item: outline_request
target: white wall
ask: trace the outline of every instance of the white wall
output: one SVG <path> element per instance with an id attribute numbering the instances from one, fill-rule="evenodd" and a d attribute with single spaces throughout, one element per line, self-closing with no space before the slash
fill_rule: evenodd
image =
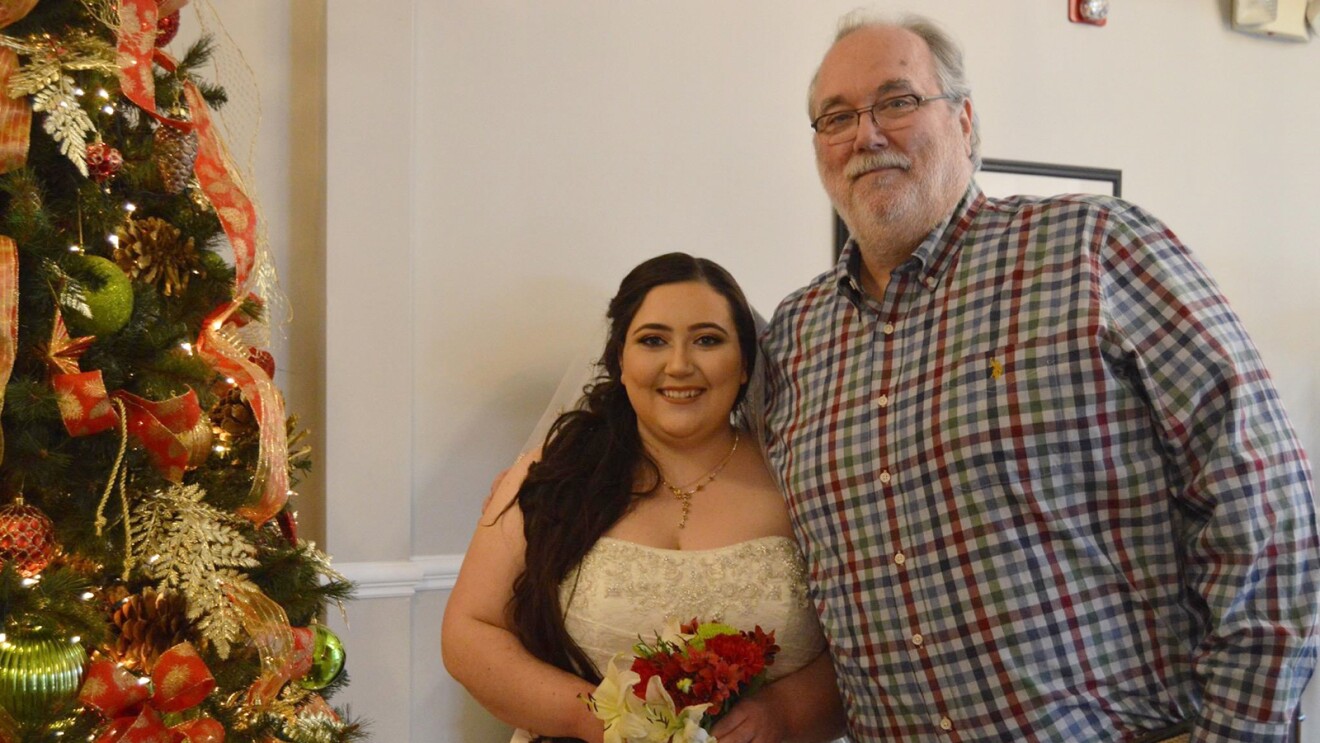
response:
<path id="1" fill-rule="evenodd" d="M 416 246 L 414 268 L 416 547 L 426 553 L 461 550 L 490 476 L 516 450 L 571 356 L 594 332 L 606 300 L 626 269 L 645 257 L 677 248 L 726 262 L 762 311 L 828 265 L 829 207 L 816 179 L 804 106 L 805 86 L 841 12 L 855 2 L 663 2 L 497 0 L 416 4 Z M 1315 449 L 1318 344 L 1308 342 L 1320 263 L 1313 245 L 1320 226 L 1317 180 L 1320 150 L 1310 132 L 1320 119 L 1320 93 L 1310 81 L 1320 69 L 1320 44 L 1290 44 L 1231 33 L 1214 4 L 1178 2 L 1117 3 L 1106 29 L 1069 24 L 1063 2 L 988 4 L 974 0 L 931 0 L 921 5 L 965 43 L 988 156 L 1123 169 L 1125 194 L 1167 220 L 1209 265 L 1258 341 L 1300 428 Z"/>
<path id="2" fill-rule="evenodd" d="M 503 741 L 507 736 L 446 677 L 439 663 L 438 622 L 445 595 L 493 474 L 512 460 L 568 363 L 594 338 L 605 301 L 626 269 L 657 252 L 679 249 L 714 258 L 733 270 L 761 310 L 829 265 L 830 210 L 816 180 L 804 110 L 805 86 L 839 16 L 856 0 L 671 0 L 653 4 L 610 0 L 393 0 L 389 3 L 313 0 L 292 4 L 230 0 L 224 12 L 250 23 L 255 43 L 278 45 L 280 32 L 297 39 L 325 8 L 326 92 L 324 297 L 311 290 L 311 330 L 296 317 L 291 339 L 324 333 L 326 443 L 322 455 L 328 547 L 371 594 L 353 606 L 345 635 L 355 684 L 341 697 L 375 721 L 376 741 Z M 1320 452 L 1320 348 L 1313 331 L 1319 310 L 1320 154 L 1312 133 L 1320 117 L 1320 42 L 1293 44 L 1238 35 L 1225 28 L 1228 0 L 1119 2 L 1106 29 L 1068 24 L 1063 1 L 991 4 L 980 0 L 927 0 L 911 5 L 944 22 L 965 45 L 988 157 L 1121 168 L 1125 195 L 1168 221 L 1210 268 L 1253 333 L 1308 449 Z M 275 123 L 281 138 L 266 166 L 291 169 L 273 190 L 292 195 L 317 186 L 298 171 L 320 144 L 306 126 Z M 280 51 L 247 49 L 250 61 L 274 84 L 306 74 Z M 305 92 L 297 89 L 265 105 L 266 120 L 298 122 Z M 314 212 L 289 195 L 289 234 L 322 234 Z M 1305 702 L 1313 720 L 1320 720 L 1320 687 Z M 1320 742 L 1320 722 L 1312 722 L 1307 740 Z"/>

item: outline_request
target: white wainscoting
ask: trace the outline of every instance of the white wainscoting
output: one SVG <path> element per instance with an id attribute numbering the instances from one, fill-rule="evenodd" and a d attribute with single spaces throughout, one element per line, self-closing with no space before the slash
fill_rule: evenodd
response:
<path id="1" fill-rule="evenodd" d="M 334 565 L 335 569 L 344 575 L 356 585 L 356 596 L 357 600 L 398 597 L 410 597 L 422 591 L 449 591 L 453 586 L 464 555 L 434 555 L 414 557 L 408 561 L 347 563 Z"/>
<path id="2" fill-rule="evenodd" d="M 486 713 L 446 672 L 441 662 L 440 626 L 449 591 L 454 586 L 463 555 L 420 555 L 404 561 L 345 562 L 333 566 L 356 585 L 355 599 L 346 606 L 347 620 L 332 610 L 327 623 L 343 640 L 348 651 L 347 665 L 352 683 L 334 699 L 335 705 L 346 705 L 352 714 L 369 720 L 371 740 L 395 743 L 430 743 L 437 740 L 470 743 L 507 743 L 511 730 Z"/>

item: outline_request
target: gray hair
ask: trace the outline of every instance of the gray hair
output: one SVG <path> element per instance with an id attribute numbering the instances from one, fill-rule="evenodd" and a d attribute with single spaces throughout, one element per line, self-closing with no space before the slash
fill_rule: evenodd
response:
<path id="1" fill-rule="evenodd" d="M 857 9 L 840 18 L 837 31 L 831 46 L 853 33 L 863 29 L 882 26 L 902 29 L 911 32 L 923 40 L 931 52 L 935 63 L 935 70 L 942 93 L 955 96 L 954 104 L 972 99 L 972 91 L 965 72 L 963 51 L 957 42 L 937 23 L 926 17 L 914 14 L 908 14 L 895 19 L 864 9 Z M 981 166 L 981 144 L 979 114 L 974 106 L 972 116 L 971 158 L 975 170 Z M 809 115 L 819 71 L 819 66 L 812 78 L 808 92 Z"/>

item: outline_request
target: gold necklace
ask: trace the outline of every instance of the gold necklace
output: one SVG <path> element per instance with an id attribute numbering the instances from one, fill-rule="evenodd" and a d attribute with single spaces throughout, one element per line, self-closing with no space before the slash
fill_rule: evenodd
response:
<path id="1" fill-rule="evenodd" d="M 725 456 L 710 472 L 699 478 L 695 484 L 685 489 L 676 487 L 671 484 L 660 473 L 660 481 L 682 505 L 682 513 L 679 528 L 684 529 L 689 516 L 692 497 L 706 486 L 715 480 L 731 459 L 739 444 L 739 433 L 736 429 L 731 449 Z"/>

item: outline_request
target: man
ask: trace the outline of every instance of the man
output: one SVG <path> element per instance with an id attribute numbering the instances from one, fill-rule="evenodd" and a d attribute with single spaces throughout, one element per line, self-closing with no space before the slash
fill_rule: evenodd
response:
<path id="1" fill-rule="evenodd" d="M 1309 466 L 1255 349 L 1213 282 L 1171 231 L 1140 208 L 1109 197 L 987 199 L 971 179 L 979 161 L 976 118 L 957 46 L 927 20 L 911 19 L 895 25 L 851 17 L 822 61 L 808 96 L 821 181 L 853 236 L 835 268 L 784 300 L 766 332 L 768 454 L 788 494 L 856 741 L 1164 740 L 1190 731 L 1192 740 L 1281 740 L 1314 664 L 1318 553 Z"/>

